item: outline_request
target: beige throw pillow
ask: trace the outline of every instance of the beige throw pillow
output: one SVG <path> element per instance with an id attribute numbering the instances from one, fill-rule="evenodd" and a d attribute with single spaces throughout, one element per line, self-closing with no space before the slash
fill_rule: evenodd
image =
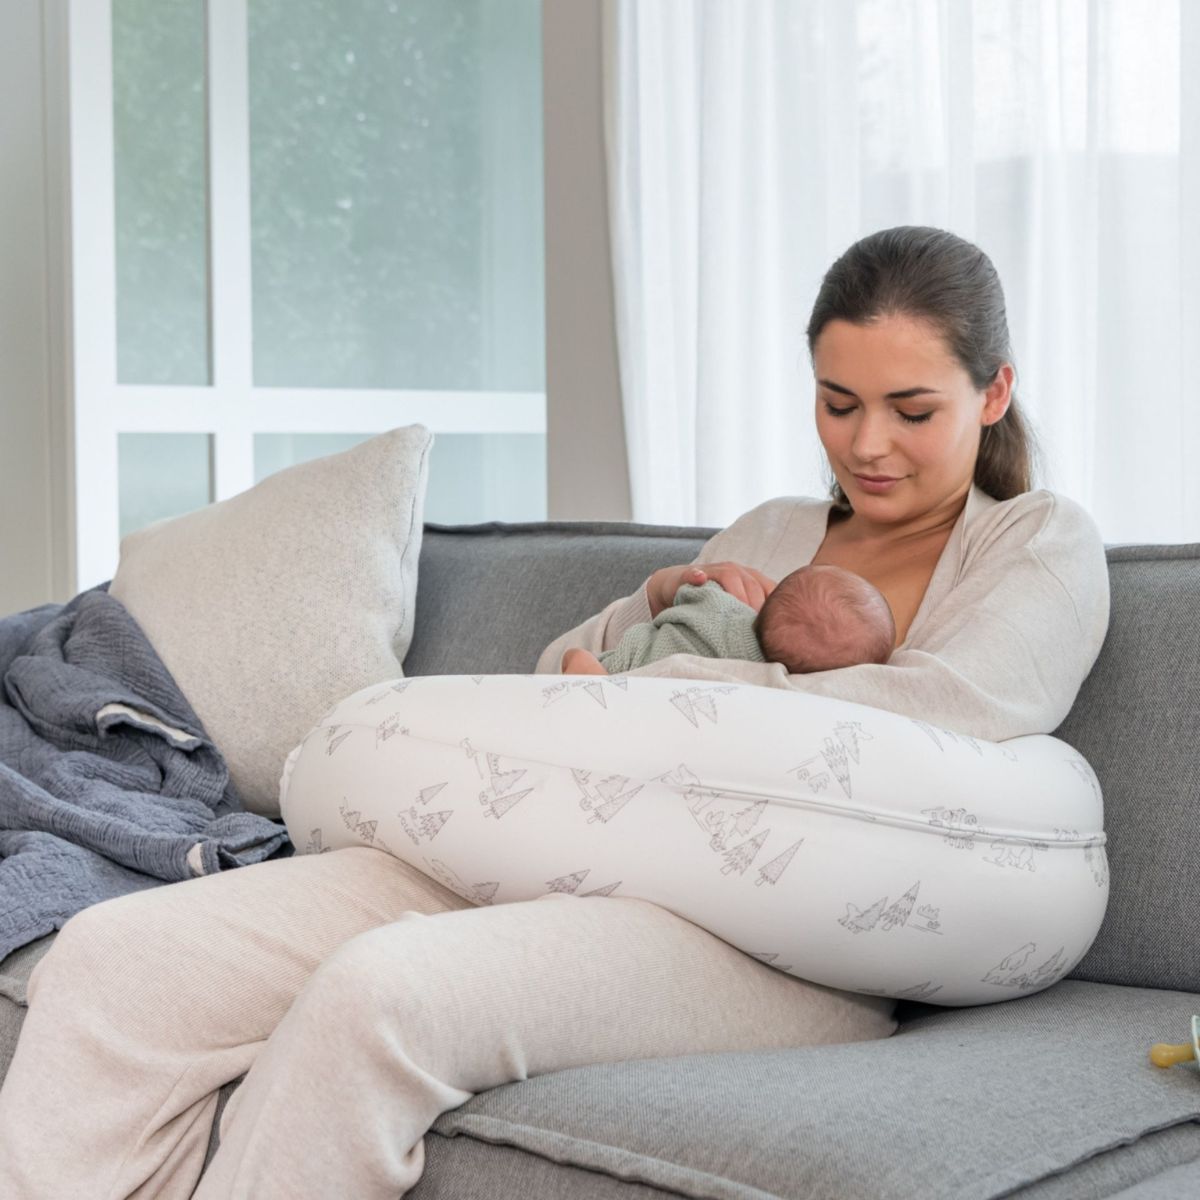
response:
<path id="1" fill-rule="evenodd" d="M 345 452 L 285 469 L 236 496 L 175 519 L 160 521 L 123 538 L 111 591 L 140 625 L 228 762 L 231 776 L 249 811 L 279 817 L 279 783 L 285 756 L 338 700 L 369 684 L 398 676 L 412 637 L 429 452 L 434 438 L 424 426 L 411 425 L 374 437 Z"/>

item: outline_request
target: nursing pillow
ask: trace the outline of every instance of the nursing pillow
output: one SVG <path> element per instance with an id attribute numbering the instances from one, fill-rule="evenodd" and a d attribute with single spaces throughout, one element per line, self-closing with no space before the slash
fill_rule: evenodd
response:
<path id="1" fill-rule="evenodd" d="M 281 781 L 280 809 L 298 854 L 366 844 L 395 855 L 476 905 L 524 901 L 555 890 L 583 897 L 632 896 L 655 902 L 777 969 L 835 989 L 956 1006 L 984 1004 L 1042 990 L 1070 973 L 1096 937 L 1107 905 L 1108 879 L 1101 790 L 1089 763 L 1067 743 L 1043 733 L 994 744 L 874 707 L 796 692 L 648 676 L 421 676 L 363 688 L 336 705 L 288 756 Z"/>

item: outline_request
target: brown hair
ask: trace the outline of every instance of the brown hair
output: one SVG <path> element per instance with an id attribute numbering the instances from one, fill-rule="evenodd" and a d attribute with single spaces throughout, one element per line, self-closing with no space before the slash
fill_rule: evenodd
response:
<path id="1" fill-rule="evenodd" d="M 893 650 L 896 631 L 892 610 L 883 594 L 860 575 L 831 564 L 807 564 L 787 574 L 766 598 L 752 626 L 766 660 L 783 663 L 791 674 L 834 669 L 863 662 L 886 663 Z"/>
<path id="2" fill-rule="evenodd" d="M 839 319 L 862 325 L 884 316 L 906 316 L 927 321 L 942 337 L 979 391 L 994 381 L 1002 363 L 1013 363 L 1003 292 L 997 272 L 988 256 L 973 244 L 945 230 L 922 226 L 899 226 L 866 236 L 845 251 L 825 274 L 808 323 L 807 340 L 811 359 L 818 336 L 829 321 Z M 1017 402 L 1015 386 L 1006 412 L 1000 420 L 982 428 L 973 482 L 997 500 L 1006 500 L 1030 490 L 1041 450 Z M 825 462 L 834 511 L 849 513 L 853 506 Z"/>

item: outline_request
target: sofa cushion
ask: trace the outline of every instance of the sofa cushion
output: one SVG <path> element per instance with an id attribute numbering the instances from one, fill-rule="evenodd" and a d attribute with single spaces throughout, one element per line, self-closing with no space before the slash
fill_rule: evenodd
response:
<path id="1" fill-rule="evenodd" d="M 1200 1195 L 1200 1127 L 1193 1121 L 1146 1133 L 1134 1142 L 1076 1165 L 1067 1172 L 1048 1176 L 1029 1186 L 1006 1194 L 1006 1200 L 1079 1200 L 1084 1197 L 1103 1197 L 1109 1200 L 1194 1200 Z"/>
<path id="2" fill-rule="evenodd" d="M 1187 934 L 1200 924 L 1200 822 L 1200 753 L 1196 719 L 1200 708 L 1200 545 L 1108 546 L 1111 593 L 1110 627 L 1099 657 L 1057 735 L 1080 751 L 1094 768 L 1103 792 L 1110 873 L 1110 901 L 1099 934 L 1070 977 L 1085 980 L 1200 992 L 1200 939 Z"/>
<path id="3" fill-rule="evenodd" d="M 784 1192 L 771 1194 L 730 1185 L 715 1187 L 711 1179 L 703 1178 L 667 1189 L 582 1169 L 566 1159 L 558 1161 L 512 1145 L 488 1141 L 478 1135 L 426 1138 L 425 1172 L 416 1188 L 406 1194 L 413 1200 L 576 1200 L 661 1200 L 663 1196 L 726 1197 L 753 1196 L 757 1200 L 794 1197 L 810 1200 L 858 1200 L 844 1192 Z M 1002 1192 L 1006 1200 L 1196 1200 L 1200 1191 L 1200 1128 L 1189 1122 L 1145 1135 L 1129 1146 L 1120 1147 L 1024 1188 Z M 930 1136 L 941 1137 L 952 1154 L 951 1136 L 935 1130 Z M 897 1192 L 892 1200 L 924 1200 L 923 1196 L 906 1197 Z"/>
<path id="4" fill-rule="evenodd" d="M 1200 1155 L 1200 1083 L 1194 1063 L 1163 1070 L 1150 1064 L 1147 1051 L 1154 1040 L 1184 1041 L 1200 995 L 1067 981 L 1035 995 L 990 1006 L 948 1010 L 924 1005 L 892 1038 L 882 1041 L 738 1054 L 700 1055 L 573 1068 L 496 1088 L 439 1117 L 426 1137 L 426 1171 L 411 1200 L 482 1195 L 469 1180 L 484 1178 L 494 1200 L 626 1195 L 590 1185 L 597 1175 L 656 1188 L 669 1195 L 737 1198 L 854 1196 L 856 1200 L 971 1200 L 1041 1186 L 1030 1198 L 1112 1194 L 1107 1187 L 1089 1190 L 1083 1182 L 1131 1184 Z M 1076 1186 L 1055 1192 L 1050 1182 L 1069 1171 L 1081 1174 Z M 502 1154 L 482 1153 L 480 1146 L 506 1148 Z M 502 1187 L 488 1173 L 496 1162 Z"/>
<path id="5" fill-rule="evenodd" d="M 379 435 L 340 453 L 284 469 L 238 495 L 177 518 L 157 522 L 125 537 L 111 590 L 142 627 L 228 763 L 231 777 L 249 811 L 278 817 L 278 781 L 286 755 L 333 702 L 367 684 L 398 676 L 412 638 L 423 510 L 431 434 L 417 424 Z"/>
<path id="6" fill-rule="evenodd" d="M 1169 1169 L 1135 1186 L 1108 1194 L 1112 1200 L 1193 1200 L 1200 1195 L 1200 1163 L 1190 1162 Z M 1100 1195 L 1105 1193 L 1093 1192 L 1088 1195 Z"/>

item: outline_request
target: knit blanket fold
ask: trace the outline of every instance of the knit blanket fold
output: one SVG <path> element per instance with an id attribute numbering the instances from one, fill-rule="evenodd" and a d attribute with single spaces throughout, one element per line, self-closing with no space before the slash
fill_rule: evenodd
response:
<path id="1" fill-rule="evenodd" d="M 103 583 L 62 605 L 48 604 L 0 620 L 0 956 L 59 928 L 81 908 L 126 893 L 252 863 L 293 851 L 284 826 L 245 809 L 228 775 L 227 764 L 139 625 Z"/>

